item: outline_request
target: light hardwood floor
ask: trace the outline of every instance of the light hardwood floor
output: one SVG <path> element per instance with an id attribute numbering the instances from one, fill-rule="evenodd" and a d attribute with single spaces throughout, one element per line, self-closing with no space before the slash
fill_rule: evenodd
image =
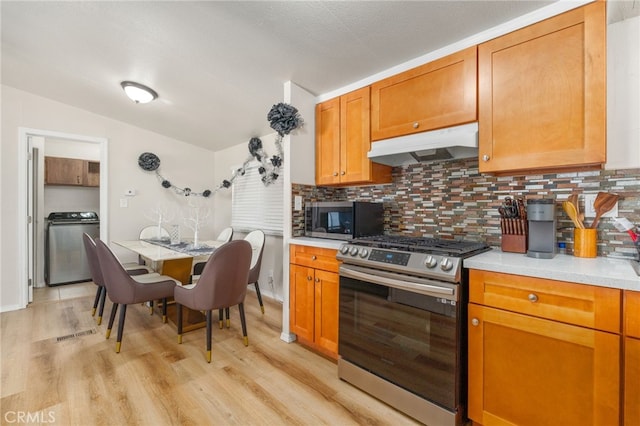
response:
<path id="1" fill-rule="evenodd" d="M 416 422 L 337 378 L 336 364 L 295 343 L 288 344 L 280 340 L 282 305 L 270 299 L 265 300 L 265 314 L 261 315 L 254 292 L 249 290 L 245 304 L 250 346 L 243 345 L 237 308 L 232 309 L 230 329 L 213 329 L 213 358 L 211 364 L 205 363 L 205 337 L 203 329 L 185 333 L 182 346 L 177 344 L 175 329 L 169 324 L 163 324 L 159 315 L 150 316 L 147 307 L 134 304 L 128 309 L 121 354 L 114 353 L 116 326 L 110 340 L 105 340 L 104 334 L 111 305 L 107 305 L 102 325 L 98 326 L 91 314 L 95 285 L 90 283 L 35 291 L 34 302 L 26 309 L 0 314 L 1 338 L 1 424 L 15 424 L 18 415 L 29 416 L 32 424 L 79 425 L 290 425 L 345 425 L 358 424 L 381 425 L 412 425 Z"/>

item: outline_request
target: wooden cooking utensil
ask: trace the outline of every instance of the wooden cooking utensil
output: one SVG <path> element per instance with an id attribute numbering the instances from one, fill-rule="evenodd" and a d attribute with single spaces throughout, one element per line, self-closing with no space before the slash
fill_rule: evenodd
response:
<path id="1" fill-rule="evenodd" d="M 613 194 L 601 192 L 599 191 L 593 204 L 596 215 L 590 227 L 590 228 L 595 229 L 602 215 L 606 213 L 610 210 L 615 206 L 617 202 L 619 197 L 617 194 Z"/>
<path id="2" fill-rule="evenodd" d="M 573 193 L 568 197 L 568 201 L 572 203 L 575 207 L 577 220 L 583 224 L 582 228 L 584 228 L 584 215 L 580 213 L 579 202 L 579 197 L 578 193 Z"/>
<path id="3" fill-rule="evenodd" d="M 578 218 L 575 206 L 570 202 L 568 201 L 563 201 L 562 205 L 564 210 L 573 222 L 576 228 L 584 229 L 584 224 L 578 220 Z"/>

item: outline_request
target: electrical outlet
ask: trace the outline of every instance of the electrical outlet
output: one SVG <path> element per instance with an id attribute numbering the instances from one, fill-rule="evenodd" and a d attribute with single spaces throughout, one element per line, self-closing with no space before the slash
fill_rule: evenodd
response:
<path id="1" fill-rule="evenodd" d="M 298 211 L 302 210 L 302 197 L 300 196 L 295 196 L 294 199 L 294 208 L 297 212 Z"/>
<path id="2" fill-rule="evenodd" d="M 593 206 L 598 193 L 584 193 L 584 214 L 586 218 L 593 218 L 597 215 Z M 602 215 L 602 217 L 618 217 L 618 203 L 616 203 L 614 207 L 608 212 Z"/>
<path id="3" fill-rule="evenodd" d="M 273 292 L 274 289 L 274 274 L 273 270 L 269 270 L 268 275 L 268 283 Z"/>

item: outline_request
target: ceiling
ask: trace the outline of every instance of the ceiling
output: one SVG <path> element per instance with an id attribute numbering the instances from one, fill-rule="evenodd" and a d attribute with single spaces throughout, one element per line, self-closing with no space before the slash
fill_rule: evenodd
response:
<path id="1" fill-rule="evenodd" d="M 2 1 L 0 5 L 2 36 L 2 84 L 7 85 L 209 149 L 219 150 L 272 132 L 265 117 L 272 105 L 283 100 L 283 83 L 292 81 L 315 95 L 328 93 L 547 5 L 555 0 L 523 1 L 217 1 L 158 1 L 138 2 L 104 1 Z M 134 104 L 124 94 L 119 85 L 122 80 L 132 80 L 150 86 L 158 92 L 160 98 L 149 104 Z"/>

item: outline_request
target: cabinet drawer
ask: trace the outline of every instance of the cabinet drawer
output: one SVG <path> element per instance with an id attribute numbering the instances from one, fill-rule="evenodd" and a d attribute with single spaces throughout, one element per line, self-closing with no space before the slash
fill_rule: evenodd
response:
<path id="1" fill-rule="evenodd" d="M 470 302 L 563 322 L 620 334 L 621 295 L 620 290 L 524 276 L 476 270 L 470 270 Z"/>
<path id="2" fill-rule="evenodd" d="M 625 305 L 624 310 L 624 331 L 626 335 L 631 337 L 640 338 L 640 292 L 630 291 L 625 291 L 624 294 Z"/>
<path id="3" fill-rule="evenodd" d="M 337 250 L 298 245 L 290 245 L 290 263 L 337 273 L 340 262 L 336 260 Z"/>

